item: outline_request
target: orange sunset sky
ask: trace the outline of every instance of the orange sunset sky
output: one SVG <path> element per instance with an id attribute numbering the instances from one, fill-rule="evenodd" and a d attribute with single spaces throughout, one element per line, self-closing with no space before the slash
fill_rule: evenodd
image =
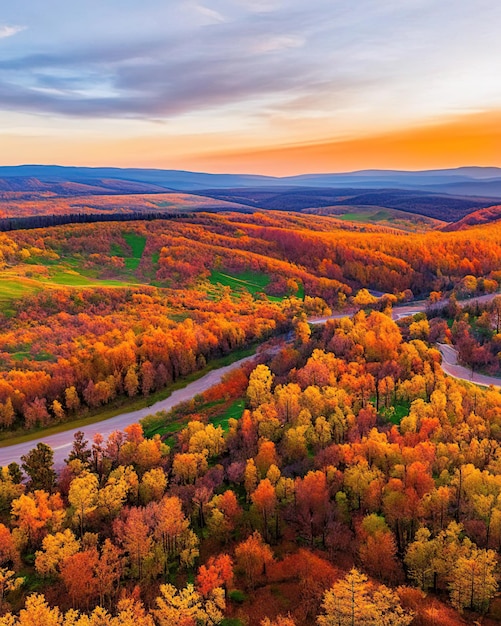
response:
<path id="1" fill-rule="evenodd" d="M 499 77 L 501 6 L 493 2 L 406 0 L 405 4 L 391 0 L 317 1 L 309 4 L 299 0 L 180 0 L 135 2 L 131 0 L 89 0 L 84 7 L 69 6 L 61 0 L 28 0 L 0 10 L 0 165 L 31 163 L 151 167 L 281 175 L 376 168 L 427 169 L 468 165 L 501 166 L 501 84 Z"/>

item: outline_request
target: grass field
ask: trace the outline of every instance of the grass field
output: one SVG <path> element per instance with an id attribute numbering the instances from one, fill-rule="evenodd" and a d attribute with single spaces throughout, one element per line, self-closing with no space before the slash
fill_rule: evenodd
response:
<path id="1" fill-rule="evenodd" d="M 401 420 L 409 414 L 410 408 L 410 403 L 405 401 L 398 401 L 388 409 L 382 409 L 380 412 L 387 420 L 396 425 L 400 424 Z"/>
<path id="2" fill-rule="evenodd" d="M 213 284 L 219 284 L 225 286 L 229 286 L 232 290 L 237 291 L 245 289 L 254 296 L 259 293 L 262 293 L 269 283 L 270 279 L 266 274 L 248 271 L 233 275 L 214 270 L 212 270 L 209 280 Z"/>
<path id="3" fill-rule="evenodd" d="M 98 277 L 98 270 L 89 269 L 84 267 L 84 259 L 70 256 L 57 259 L 40 257 L 30 259 L 27 263 L 0 271 L 0 311 L 8 316 L 14 314 L 11 305 L 12 301 L 37 292 L 52 286 L 81 287 L 128 287 L 139 284 L 132 273 L 138 267 L 142 257 L 146 243 L 146 237 L 133 233 L 124 233 L 124 239 L 132 251 L 126 256 L 123 250 L 116 250 L 124 259 L 126 270 L 118 273 L 118 277 L 111 279 L 102 279 Z"/>
<path id="4" fill-rule="evenodd" d="M 134 270 L 139 266 L 146 244 L 146 237 L 132 232 L 123 233 L 123 238 L 132 250 L 132 256 L 126 257 L 125 260 L 125 265 L 127 269 Z"/>
<path id="5" fill-rule="evenodd" d="M 233 418 L 234 419 L 240 419 L 242 416 L 245 407 L 245 403 L 244 399 L 239 399 L 234 402 L 222 413 L 216 417 L 210 420 L 214 426 L 221 426 L 225 432 L 228 430 L 229 420 Z"/>
<path id="6" fill-rule="evenodd" d="M 221 285 L 230 287 L 235 294 L 240 293 L 245 290 L 255 297 L 259 294 L 264 293 L 266 288 L 270 282 L 270 277 L 264 273 L 254 272 L 248 270 L 237 274 L 233 274 L 212 270 L 209 281 L 212 285 Z M 279 297 L 266 295 L 269 300 L 277 302 L 283 299 Z"/>
<path id="7" fill-rule="evenodd" d="M 171 447 L 175 442 L 174 435 L 185 428 L 191 416 L 182 411 L 179 414 L 175 409 L 166 414 L 160 413 L 157 415 L 145 418 L 141 423 L 143 427 L 145 436 L 150 438 L 157 434 L 163 437 L 165 442 Z M 220 400 L 196 405 L 195 412 L 199 415 L 211 413 L 212 417 L 208 421 L 216 427 L 220 426 L 225 432 L 228 431 L 230 418 L 240 419 L 243 413 L 245 407 L 245 403 L 244 399 L 239 399 L 227 405 L 224 400 Z"/>
<path id="8" fill-rule="evenodd" d="M 344 221 L 371 224 L 389 227 L 410 232 L 425 232 L 440 227 L 446 223 L 439 220 L 421 215 L 406 212 L 401 210 L 378 206 L 341 206 L 337 205 L 320 209 L 310 210 L 323 215 L 330 215 L 334 218 Z"/>

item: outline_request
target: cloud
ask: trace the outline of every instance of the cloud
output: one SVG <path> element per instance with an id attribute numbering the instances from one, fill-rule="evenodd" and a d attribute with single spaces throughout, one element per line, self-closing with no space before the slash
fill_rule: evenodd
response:
<path id="1" fill-rule="evenodd" d="M 266 37 L 256 43 L 254 47 L 255 52 L 260 53 L 264 53 L 273 52 L 290 48 L 297 48 L 301 47 L 305 44 L 305 40 L 301 37 L 297 36 L 279 36 L 273 37 Z"/>
<path id="2" fill-rule="evenodd" d="M 87 0 L 88 4 L 103 10 L 99 23 L 87 22 L 84 14 L 55 21 L 59 29 L 46 38 L 47 29 L 38 24 L 22 52 L 0 57 L 0 110 L 73 117 L 98 118 L 128 118 L 152 120 L 191 116 L 225 119 L 229 113 L 240 115 L 242 126 L 262 124 L 267 133 L 280 115 L 286 124 L 298 117 L 332 120 L 345 132 L 344 123 L 373 125 L 388 119 L 394 124 L 405 116 L 424 118 L 459 108 L 501 102 L 496 60 L 501 52 L 501 43 L 493 25 L 500 22 L 501 8 L 486 10 L 493 0 L 479 0 L 489 18 L 477 16 L 466 0 L 444 0 L 444 5 L 428 0 L 409 0 L 403 4 L 397 0 L 357 0 L 350 2 L 287 0 L 148 0 L 152 10 L 142 11 L 135 0 Z M 0 26 L 0 36 L 12 35 L 16 27 Z M 22 11 L 13 20 L 23 24 Z"/>
<path id="3" fill-rule="evenodd" d="M 0 39 L 3 39 L 11 37 L 21 32 L 27 28 L 23 26 L 18 26 L 0 25 Z"/>
<path id="4" fill-rule="evenodd" d="M 223 23 L 227 21 L 227 18 L 218 11 L 199 3 L 194 3 L 193 5 L 194 9 L 198 14 L 204 18 L 205 23 L 212 24 Z"/>

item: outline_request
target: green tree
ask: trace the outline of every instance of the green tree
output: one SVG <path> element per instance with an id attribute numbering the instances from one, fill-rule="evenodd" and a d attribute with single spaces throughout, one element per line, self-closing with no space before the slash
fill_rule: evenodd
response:
<path id="1" fill-rule="evenodd" d="M 56 473 L 53 467 L 53 458 L 54 454 L 52 449 L 47 445 L 43 443 L 38 443 L 36 448 L 32 449 L 28 454 L 21 457 L 22 464 L 22 468 L 29 478 L 28 486 L 31 491 L 37 489 L 44 490 L 50 493 L 53 489 L 56 481 Z"/>

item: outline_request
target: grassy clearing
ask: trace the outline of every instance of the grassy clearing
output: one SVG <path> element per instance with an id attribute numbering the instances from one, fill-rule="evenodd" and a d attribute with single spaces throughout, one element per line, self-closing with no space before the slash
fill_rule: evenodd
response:
<path id="1" fill-rule="evenodd" d="M 438 220 L 415 214 L 409 213 L 396 209 L 374 205 L 372 206 L 351 206 L 349 205 L 332 207 L 332 217 L 344 221 L 356 222 L 362 224 L 376 224 L 410 232 L 426 232 L 439 226 L 443 223 Z"/>
<path id="2" fill-rule="evenodd" d="M 150 416 L 141 421 L 144 431 L 146 437 L 151 438 L 156 435 L 162 436 L 167 444 L 171 446 L 175 444 L 175 435 L 186 427 L 192 413 L 199 415 L 211 415 L 207 421 L 216 427 L 220 426 L 226 433 L 229 428 L 229 421 L 231 418 L 240 419 L 243 413 L 245 406 L 245 402 L 243 398 L 229 403 L 223 399 L 205 403 L 196 403 L 192 410 L 187 413 L 186 408 L 181 405 L 179 410 L 174 409 L 168 412 L 160 412 L 156 415 Z"/>
<path id="3" fill-rule="evenodd" d="M 233 275 L 214 270 L 212 270 L 209 280 L 212 284 L 219 284 L 225 286 L 229 286 L 232 290 L 239 291 L 245 289 L 254 296 L 259 293 L 263 293 L 270 281 L 270 278 L 266 274 L 249 271 L 242 272 L 238 274 Z"/>
<path id="4" fill-rule="evenodd" d="M 168 398 L 174 391 L 185 387 L 190 383 L 202 377 L 209 372 L 231 364 L 241 359 L 255 354 L 258 344 L 247 348 L 243 348 L 223 357 L 209 362 L 206 367 L 183 378 L 166 388 L 148 396 L 131 399 L 126 397 L 121 397 L 106 407 L 91 411 L 80 417 L 45 428 L 38 428 L 27 431 L 21 428 L 12 432 L 0 432 L 0 447 L 5 447 L 38 439 L 42 435 L 46 436 L 91 425 L 111 418 L 125 412 L 129 412 L 149 407 L 161 400 Z"/>
<path id="5" fill-rule="evenodd" d="M 128 287 L 137 285 L 137 282 L 132 281 L 127 277 L 121 279 L 101 279 L 96 276 L 97 272 L 82 270 L 78 269 L 78 260 L 71 259 L 71 263 L 65 261 L 60 261 L 56 263 L 45 264 L 40 263 L 40 266 L 49 267 L 49 275 L 41 273 L 32 277 L 22 275 L 27 268 L 32 269 L 34 264 L 3 270 L 0 275 L 0 311 L 9 316 L 13 314 L 12 302 L 25 296 L 29 296 L 53 286 L 76 287 Z"/>
<path id="6" fill-rule="evenodd" d="M 132 256 L 125 258 L 125 265 L 127 269 L 136 270 L 140 263 L 146 244 L 146 237 L 133 232 L 123 233 L 123 237 L 126 242 L 132 251 Z"/>
<path id="7" fill-rule="evenodd" d="M 263 294 L 270 281 L 270 277 L 266 274 L 258 272 L 247 271 L 236 274 L 231 274 L 214 270 L 213 269 L 208 280 L 213 286 L 220 285 L 230 287 L 233 292 L 237 295 L 245 290 L 255 297 L 259 294 Z M 283 297 L 270 296 L 265 296 L 271 301 L 278 302 L 282 301 Z"/>
<path id="8" fill-rule="evenodd" d="M 41 352 L 37 354 L 32 355 L 30 351 L 18 351 L 12 354 L 12 359 L 20 362 L 25 359 L 32 360 L 40 362 L 47 361 L 54 361 L 55 359 L 54 355 L 46 352 Z"/>
<path id="9" fill-rule="evenodd" d="M 43 286 L 39 281 L 22 277 L 13 277 L 8 274 L 0 277 L 0 310 L 5 313 L 9 314 L 11 302 L 14 300 L 41 290 Z"/>
<path id="10" fill-rule="evenodd" d="M 245 408 L 245 403 L 244 399 L 238 399 L 231 404 L 224 412 L 209 421 L 216 427 L 221 426 L 225 432 L 229 427 L 229 420 L 233 418 L 234 419 L 240 419 L 242 415 Z"/>
<path id="11" fill-rule="evenodd" d="M 402 400 L 398 400 L 395 404 L 388 408 L 382 409 L 380 412 L 383 417 L 388 421 L 396 425 L 399 425 L 402 419 L 408 415 L 410 410 L 410 403 Z"/>

